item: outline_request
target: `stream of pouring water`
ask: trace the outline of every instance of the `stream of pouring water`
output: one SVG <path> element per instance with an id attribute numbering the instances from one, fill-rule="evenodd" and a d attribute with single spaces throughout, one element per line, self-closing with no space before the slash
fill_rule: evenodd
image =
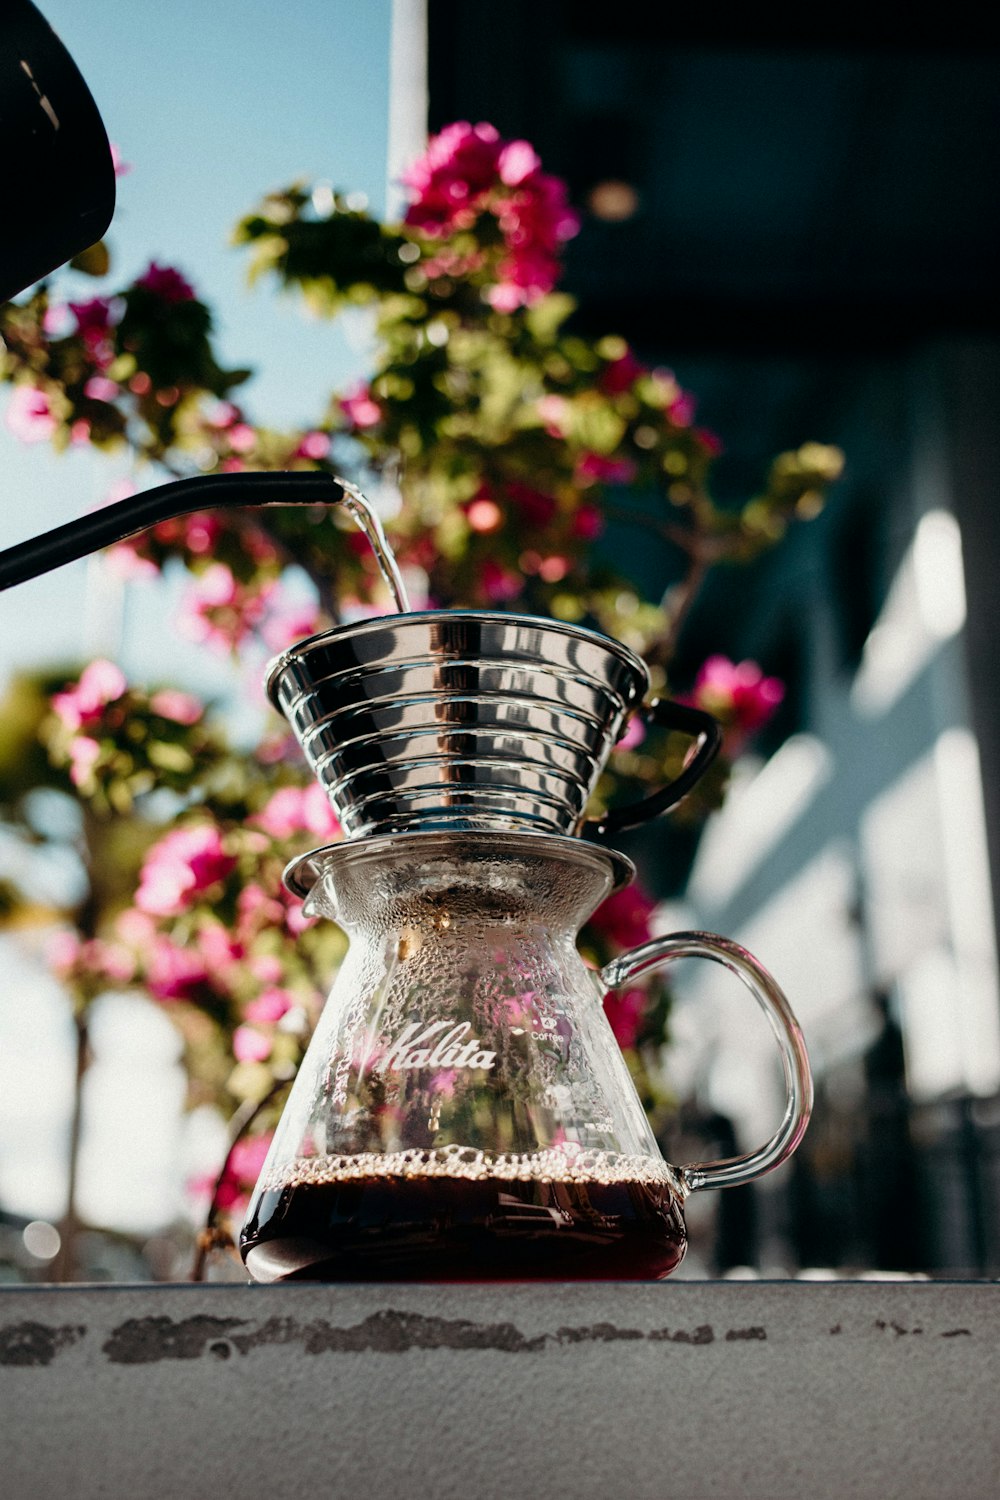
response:
<path id="1" fill-rule="evenodd" d="M 381 522 L 371 504 L 357 487 L 338 476 L 337 481 L 344 490 L 343 504 L 367 538 L 375 556 L 382 576 L 392 595 L 396 612 L 409 613 L 411 608 L 405 584 L 393 552 L 386 538 Z"/>

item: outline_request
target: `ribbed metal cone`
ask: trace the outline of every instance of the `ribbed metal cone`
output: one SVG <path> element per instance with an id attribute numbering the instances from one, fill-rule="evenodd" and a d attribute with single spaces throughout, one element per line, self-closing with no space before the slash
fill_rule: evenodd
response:
<path id="1" fill-rule="evenodd" d="M 589 630 L 528 616 L 468 611 L 438 611 L 373 619 L 313 636 L 281 654 L 269 667 L 266 691 L 285 716 L 349 838 L 440 828 L 575 833 L 603 766 L 630 713 L 649 687 L 645 664 L 624 646 Z"/>

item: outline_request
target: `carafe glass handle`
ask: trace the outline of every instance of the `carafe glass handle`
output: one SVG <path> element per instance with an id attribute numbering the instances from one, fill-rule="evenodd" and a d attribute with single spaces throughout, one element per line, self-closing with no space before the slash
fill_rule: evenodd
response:
<path id="1" fill-rule="evenodd" d="M 802 1033 L 781 988 L 757 960 L 737 943 L 709 932 L 684 932 L 651 941 L 610 962 L 599 975 L 607 990 L 616 990 L 655 969 L 681 958 L 706 958 L 722 964 L 741 980 L 765 1013 L 778 1044 L 786 1088 L 786 1104 L 782 1121 L 773 1136 L 763 1146 L 748 1154 L 711 1163 L 695 1163 L 678 1169 L 689 1190 L 742 1185 L 778 1166 L 796 1148 L 806 1128 L 812 1107 L 812 1079 Z"/>
<path id="2" fill-rule="evenodd" d="M 668 699 L 657 699 L 638 710 L 652 725 L 692 736 L 696 741 L 696 749 L 678 777 L 639 802 L 608 811 L 602 818 L 588 821 L 581 830 L 584 836 L 601 835 L 631 828 L 658 816 L 676 806 L 701 778 L 718 753 L 722 743 L 722 726 L 713 716 L 695 707 Z"/>

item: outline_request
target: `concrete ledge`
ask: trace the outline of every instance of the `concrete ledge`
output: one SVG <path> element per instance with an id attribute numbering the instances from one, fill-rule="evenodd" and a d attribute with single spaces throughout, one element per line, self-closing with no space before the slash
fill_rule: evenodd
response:
<path id="1" fill-rule="evenodd" d="M 0 1488 L 7 1499 L 197 1500 L 223 1494 L 242 1500 L 367 1500 L 371 1497 L 659 1500 L 669 1496 L 817 1500 L 851 1497 L 992 1500 L 1000 1493 L 1000 1289 L 986 1284 L 668 1283 L 652 1285 L 245 1287 L 231 1285 L 0 1289 Z"/>

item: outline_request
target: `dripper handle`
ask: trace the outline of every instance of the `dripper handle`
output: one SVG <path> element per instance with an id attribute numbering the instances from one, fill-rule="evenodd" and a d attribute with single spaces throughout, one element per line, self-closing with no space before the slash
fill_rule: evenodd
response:
<path id="1" fill-rule="evenodd" d="M 773 1136 L 760 1148 L 744 1155 L 710 1163 L 695 1163 L 678 1169 L 689 1191 L 743 1185 L 777 1167 L 795 1150 L 804 1133 L 812 1110 L 813 1094 L 811 1073 L 803 1036 L 788 1001 L 774 979 L 749 952 L 731 940 L 706 932 L 683 932 L 648 942 L 607 964 L 599 976 L 607 990 L 616 990 L 638 977 L 683 957 L 707 958 L 723 965 L 738 977 L 763 1009 L 776 1039 L 780 1053 L 786 1090 L 786 1104 L 782 1121 Z"/>
<path id="2" fill-rule="evenodd" d="M 602 818 L 588 821 L 581 830 L 584 836 L 603 835 L 634 827 L 666 812 L 678 804 L 695 786 L 717 755 L 722 744 L 722 727 L 714 717 L 700 709 L 668 699 L 657 699 L 640 710 L 651 723 L 659 727 L 688 734 L 697 739 L 696 752 L 677 778 L 639 802 L 608 811 Z"/>

